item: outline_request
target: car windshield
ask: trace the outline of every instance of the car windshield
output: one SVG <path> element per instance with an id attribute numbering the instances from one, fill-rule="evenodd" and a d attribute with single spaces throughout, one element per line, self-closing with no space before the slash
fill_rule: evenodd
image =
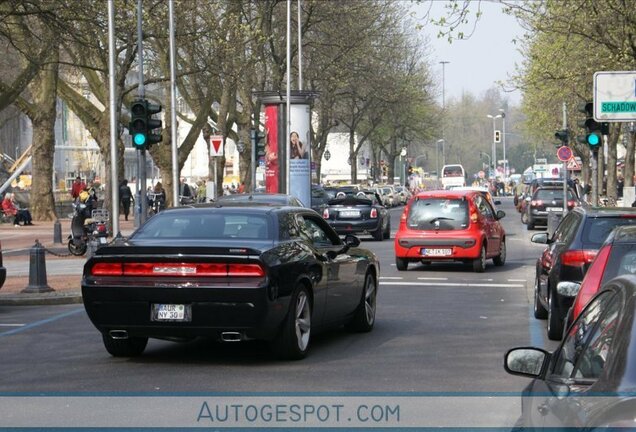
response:
<path id="1" fill-rule="evenodd" d="M 583 230 L 581 240 L 585 249 L 599 249 L 610 233 L 615 227 L 625 225 L 632 225 L 636 224 L 636 218 L 622 217 L 603 218 L 587 218 Z"/>
<path id="2" fill-rule="evenodd" d="M 428 198 L 426 199 L 417 199 L 411 206 L 407 220 L 408 229 L 427 230 L 452 230 L 465 229 L 468 225 L 468 208 L 467 201 L 463 199 Z"/>
<path id="3" fill-rule="evenodd" d="M 563 196 L 563 189 L 553 189 L 537 189 L 534 199 L 538 200 L 547 201 L 552 201 L 561 200 L 562 202 Z M 568 200 L 572 200 L 576 199 L 576 198 L 572 191 L 568 189 Z"/>
<path id="4" fill-rule="evenodd" d="M 162 212 L 152 217 L 132 238 L 137 239 L 212 239 L 243 240 L 247 239 L 260 240 L 273 239 L 267 217 L 259 214 L 222 213 L 194 214 L 179 214 Z"/>

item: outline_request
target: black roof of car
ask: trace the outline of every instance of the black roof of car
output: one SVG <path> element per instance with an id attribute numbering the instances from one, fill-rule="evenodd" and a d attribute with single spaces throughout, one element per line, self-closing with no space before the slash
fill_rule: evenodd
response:
<path id="1" fill-rule="evenodd" d="M 295 198 L 285 194 L 267 193 L 254 193 L 250 194 L 243 194 L 225 195 L 218 197 L 215 201 L 216 204 L 230 205 L 231 204 L 242 202 L 254 204 L 259 203 L 259 204 L 282 205 L 286 205 L 290 203 L 290 200 L 296 200 Z"/>
<path id="2" fill-rule="evenodd" d="M 572 211 L 583 213 L 588 217 L 620 217 L 621 215 L 625 215 L 636 216 L 636 208 L 628 207 L 601 207 L 582 206 L 578 207 L 575 207 Z"/>

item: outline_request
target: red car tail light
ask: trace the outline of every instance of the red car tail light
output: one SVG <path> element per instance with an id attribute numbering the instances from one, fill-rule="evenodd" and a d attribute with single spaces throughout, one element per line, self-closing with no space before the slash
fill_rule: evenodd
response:
<path id="1" fill-rule="evenodd" d="M 378 214 L 377 209 L 373 208 L 372 207 L 370 214 L 370 218 L 377 218 L 378 216 Z"/>
<path id="2" fill-rule="evenodd" d="M 531 202 L 531 206 L 541 206 L 543 205 L 543 201 L 541 200 L 532 200 Z"/>
<path id="3" fill-rule="evenodd" d="M 329 212 L 328 208 L 326 208 L 323 210 L 323 214 L 322 216 L 324 219 L 328 219 L 329 217 Z"/>
<path id="4" fill-rule="evenodd" d="M 97 263 L 91 268 L 90 275 L 95 276 L 129 276 L 144 277 L 149 276 L 160 277 L 164 276 L 169 277 L 261 277 L 265 276 L 265 271 L 260 264 L 224 263 L 167 263 Z"/>
<path id="5" fill-rule="evenodd" d="M 572 200 L 571 200 L 569 201 L 568 202 L 568 207 L 576 207 L 577 205 L 576 201 Z"/>
<path id="6" fill-rule="evenodd" d="M 263 268 L 258 264 L 228 264 L 228 277 L 261 277 L 265 276 L 265 272 Z"/>
<path id="7" fill-rule="evenodd" d="M 561 257 L 561 261 L 563 265 L 571 266 L 576 267 L 581 267 L 592 262 L 596 256 L 598 251 L 594 250 L 571 250 L 564 253 Z"/>
<path id="8" fill-rule="evenodd" d="M 111 263 L 106 262 L 102 263 L 97 263 L 92 266 L 90 273 L 93 276 L 119 276 L 123 275 L 123 265 L 120 263 Z"/>
<path id="9" fill-rule="evenodd" d="M 581 284 L 580 289 L 573 306 L 573 321 L 578 316 L 587 303 L 599 290 L 611 250 L 610 245 L 604 245 L 599 251 L 596 258 L 588 270 Z"/>

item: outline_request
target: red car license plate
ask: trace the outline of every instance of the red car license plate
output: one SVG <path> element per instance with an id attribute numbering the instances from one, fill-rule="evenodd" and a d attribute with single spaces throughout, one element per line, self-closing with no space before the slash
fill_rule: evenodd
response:
<path id="1" fill-rule="evenodd" d="M 440 257 L 441 256 L 448 256 L 452 255 L 452 249 L 448 248 L 422 248 L 421 253 L 424 256 Z"/>

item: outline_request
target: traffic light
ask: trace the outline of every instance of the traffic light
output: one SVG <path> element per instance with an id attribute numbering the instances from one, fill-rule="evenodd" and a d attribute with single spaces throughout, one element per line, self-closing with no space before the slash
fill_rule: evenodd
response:
<path id="1" fill-rule="evenodd" d="M 560 141 L 561 142 L 556 145 L 559 146 L 568 146 L 569 138 L 570 133 L 568 129 L 563 129 L 565 130 L 556 130 L 554 137 Z"/>
<path id="2" fill-rule="evenodd" d="M 408 174 L 411 175 L 413 174 L 413 168 L 410 164 L 408 167 Z"/>
<path id="3" fill-rule="evenodd" d="M 152 116 L 161 112 L 162 110 L 162 106 L 158 104 L 153 104 L 147 101 L 146 100 L 147 114 L 147 146 L 149 146 L 156 143 L 160 143 L 162 140 L 161 130 L 162 126 L 162 121 L 158 119 L 153 118 Z M 158 131 L 155 129 L 159 129 Z"/>
<path id="4" fill-rule="evenodd" d="M 266 147 L 265 133 L 259 130 L 257 130 L 255 134 L 256 157 L 257 159 L 260 157 L 264 157 L 265 155 L 265 145 Z"/>
<path id="5" fill-rule="evenodd" d="M 494 142 L 497 143 L 501 143 L 501 131 L 499 130 L 495 130 L 494 133 Z"/>
<path id="6" fill-rule="evenodd" d="M 601 130 L 604 125 L 596 121 L 593 117 L 593 102 L 587 102 L 583 104 L 580 104 L 578 110 L 586 115 L 585 120 L 579 120 L 576 124 L 580 127 L 585 128 L 586 134 L 582 136 L 580 135 L 576 137 L 577 142 L 588 145 L 592 151 L 598 150 L 601 143 Z"/>
<path id="7" fill-rule="evenodd" d="M 131 118 L 129 125 L 129 134 L 131 135 L 133 147 L 139 149 L 145 149 L 147 144 L 147 101 L 142 99 L 133 101 L 130 108 Z"/>
<path id="8" fill-rule="evenodd" d="M 154 129 L 159 129 L 163 126 L 161 120 L 155 119 L 151 116 L 162 111 L 161 105 L 151 103 L 144 99 L 138 99 L 133 102 L 130 107 L 131 119 L 129 126 L 129 132 L 132 138 L 133 147 L 137 149 L 146 149 L 151 145 L 162 141 L 161 132 Z"/>

